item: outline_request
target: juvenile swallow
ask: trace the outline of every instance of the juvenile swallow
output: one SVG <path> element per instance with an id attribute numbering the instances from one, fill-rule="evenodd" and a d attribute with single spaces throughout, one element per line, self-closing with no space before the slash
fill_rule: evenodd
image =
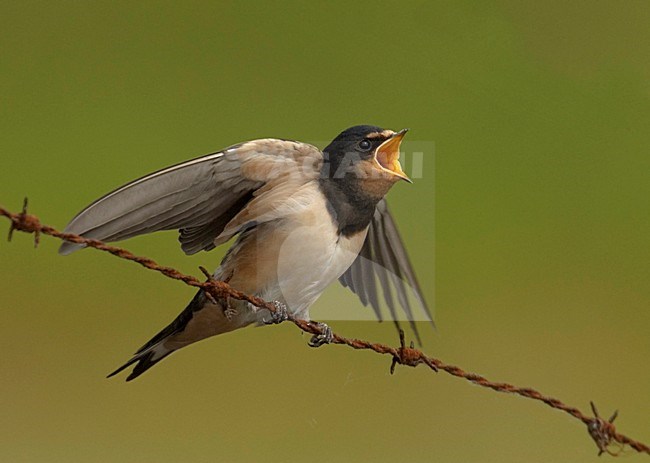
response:
<path id="1" fill-rule="evenodd" d="M 322 151 L 307 143 L 271 138 L 250 141 L 158 171 L 131 182 L 96 200 L 72 219 L 64 231 L 108 242 L 112 242 L 155 231 L 177 229 L 182 250 L 187 254 L 211 250 L 236 236 L 235 241 L 214 273 L 215 280 L 226 280 L 236 289 L 276 303 L 278 308 L 309 321 L 309 309 L 329 284 L 337 280 L 357 294 L 364 306 L 370 304 L 381 321 L 379 286 L 394 321 L 398 318 L 393 293 L 417 335 L 407 289 L 411 290 L 426 319 L 432 319 L 384 197 L 393 185 L 401 180 L 410 181 L 400 165 L 400 144 L 407 130 L 396 132 L 369 125 L 359 125 L 343 131 Z M 200 340 L 253 324 L 261 325 L 274 319 L 268 312 L 241 301 L 212 301 L 200 290 L 177 318 L 139 349 L 129 361 L 108 376 L 114 375 L 135 364 L 126 381 L 132 380 L 175 351 Z M 324 324 L 322 334 L 311 339 L 314 346 L 331 341 L 331 330 Z M 67 242 L 58 251 L 66 255 L 84 246 Z"/>

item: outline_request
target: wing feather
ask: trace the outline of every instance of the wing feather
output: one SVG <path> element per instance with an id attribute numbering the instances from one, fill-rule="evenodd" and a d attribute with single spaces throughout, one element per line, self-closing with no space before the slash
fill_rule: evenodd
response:
<path id="1" fill-rule="evenodd" d="M 414 295 L 425 318 L 433 323 L 432 317 L 421 290 L 394 221 L 389 211 L 385 200 L 381 200 L 378 204 L 361 252 L 350 268 L 340 277 L 340 282 L 357 294 L 364 306 L 370 304 L 378 318 L 382 319 L 379 297 L 378 286 L 382 288 L 383 298 L 392 319 L 399 329 L 396 301 L 399 304 L 410 324 L 416 337 L 420 342 L 420 338 L 415 322 L 416 316 L 409 300 L 409 292 Z"/>
<path id="2" fill-rule="evenodd" d="M 385 218 L 387 214 L 378 208 L 375 212 L 375 218 L 372 226 L 376 226 L 377 232 L 374 236 L 377 246 L 380 250 L 383 258 L 383 265 L 387 270 L 396 293 L 398 302 L 405 313 L 411 327 L 419 343 L 421 343 L 421 339 L 414 320 L 413 313 L 408 297 L 406 286 L 404 282 L 401 269 L 395 255 L 394 247 L 398 244 L 402 245 L 401 240 L 397 235 L 398 243 L 395 243 L 395 237 L 388 235 L 385 228 Z"/>
<path id="3" fill-rule="evenodd" d="M 395 275 L 391 273 L 388 261 L 387 250 L 382 245 L 382 241 L 375 217 L 371 223 L 369 232 L 373 253 L 372 260 L 375 264 L 374 269 L 377 274 L 384 297 L 390 313 L 390 317 L 399 331 L 400 328 L 399 318 L 393 295 L 393 291 L 391 283 L 395 279 Z M 362 284 L 367 285 L 366 280 Z M 372 278 L 371 274 L 368 278 Z"/>
<path id="4" fill-rule="evenodd" d="M 317 175 L 318 162 L 322 162 L 322 152 L 310 145 L 296 142 L 272 139 L 261 139 L 233 146 L 227 149 L 160 170 L 129 183 L 98 199 L 73 218 L 66 228 L 66 232 L 106 241 L 115 241 L 161 230 L 181 229 L 179 240 L 184 251 L 189 254 L 214 248 L 214 239 L 220 234 L 231 219 L 244 210 L 253 198 L 253 193 L 266 184 L 273 183 L 290 174 L 297 175 L 297 184 L 311 180 Z M 65 242 L 58 251 L 62 254 L 68 254 L 84 246 Z M 305 157 L 312 157 L 317 162 L 304 164 Z"/>

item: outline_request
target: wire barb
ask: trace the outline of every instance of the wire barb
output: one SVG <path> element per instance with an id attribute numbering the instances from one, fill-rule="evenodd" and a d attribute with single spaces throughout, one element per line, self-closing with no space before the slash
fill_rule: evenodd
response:
<path id="1" fill-rule="evenodd" d="M 42 227 L 39 220 L 36 216 L 27 213 L 28 207 L 28 198 L 24 197 L 22 212 L 18 214 L 14 214 L 10 217 L 11 223 L 8 234 L 8 241 L 10 242 L 13 237 L 13 232 L 16 230 L 28 233 L 34 233 L 34 247 L 37 248 L 40 241 L 40 232 Z"/>
<path id="2" fill-rule="evenodd" d="M 403 329 L 399 328 L 399 333 L 400 347 L 396 349 L 392 359 L 390 370 L 391 375 L 393 375 L 397 364 L 414 367 L 423 362 L 424 364 L 423 353 L 416 349 L 415 350 L 413 340 L 407 348 L 405 344 L 405 335 Z M 438 368 L 432 363 L 429 367 L 437 373 Z"/>
<path id="3" fill-rule="evenodd" d="M 578 409 L 565 404 L 557 398 L 545 396 L 533 388 L 516 386 L 508 383 L 493 382 L 478 374 L 465 371 L 458 366 L 447 364 L 440 359 L 426 356 L 421 350 L 415 349 L 412 342 L 406 348 L 404 332 L 400 330 L 400 347 L 396 348 L 388 345 L 344 337 L 335 333 L 331 334 L 331 343 L 345 345 L 354 349 L 371 351 L 392 357 L 391 373 L 393 373 L 397 364 L 415 367 L 420 364 L 424 364 L 434 371 L 443 371 L 453 376 L 464 379 L 479 386 L 491 389 L 498 392 L 514 394 L 544 403 L 550 407 L 564 412 L 583 422 L 587 427 L 589 434 L 595 442 L 599 450 L 599 455 L 606 453 L 617 457 L 627 445 L 639 453 L 650 454 L 650 447 L 642 443 L 617 432 L 613 424 L 619 412 L 614 413 L 608 420 L 602 419 L 592 401 L 591 406 L 594 417 L 586 415 Z M 137 256 L 125 249 L 105 244 L 101 241 L 87 238 L 74 234 L 61 232 L 52 227 L 42 224 L 36 216 L 27 213 L 27 199 L 25 199 L 22 213 L 13 213 L 0 206 L 0 215 L 8 218 L 11 222 L 9 240 L 14 230 L 35 234 L 35 244 L 38 244 L 40 233 L 60 239 L 104 251 L 123 259 L 135 262 L 146 268 L 160 273 L 169 278 L 181 281 L 190 286 L 203 289 L 208 297 L 214 300 L 226 297 L 244 301 L 256 307 L 275 313 L 279 310 L 276 304 L 242 292 L 230 286 L 227 281 L 216 280 L 205 268 L 199 267 L 207 280 L 202 282 L 195 277 L 184 274 L 173 268 L 162 266 L 147 257 Z M 315 335 L 324 334 L 318 323 L 297 318 L 290 313 L 286 313 L 286 318 L 304 332 Z M 619 447 L 618 451 L 609 450 L 616 443 Z"/>
<path id="4" fill-rule="evenodd" d="M 616 456 L 622 452 L 622 444 L 619 443 L 619 448 L 615 451 L 609 450 L 616 435 L 616 431 L 613 423 L 618 415 L 618 410 L 615 411 L 608 420 L 604 420 L 599 414 L 597 408 L 592 400 L 590 403 L 594 416 L 587 424 L 588 431 L 590 435 L 595 442 L 599 450 L 599 456 L 605 453 Z"/>

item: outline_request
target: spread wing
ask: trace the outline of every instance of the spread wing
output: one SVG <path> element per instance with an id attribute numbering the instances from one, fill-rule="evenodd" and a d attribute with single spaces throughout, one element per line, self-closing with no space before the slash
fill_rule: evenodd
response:
<path id="1" fill-rule="evenodd" d="M 94 202 L 72 219 L 64 231 L 108 242 L 116 241 L 161 230 L 179 229 L 181 246 L 185 253 L 190 254 L 214 248 L 217 237 L 221 243 L 237 232 L 229 223 L 245 212 L 260 188 L 272 188 L 275 184 L 288 185 L 281 189 L 290 195 L 290 186 L 296 187 L 318 177 L 323 154 L 314 146 L 297 142 L 273 139 L 262 139 L 245 143 L 161 170 L 124 185 Z M 62 254 L 68 254 L 84 246 L 65 242 L 58 251 Z"/>
<path id="2" fill-rule="evenodd" d="M 415 314 L 409 298 L 409 288 L 415 298 L 419 309 L 424 317 L 433 324 L 431 313 L 424 299 L 419 285 L 394 221 L 389 211 L 385 200 L 381 200 L 378 204 L 365 241 L 360 254 L 350 267 L 339 279 L 343 286 L 350 288 L 360 299 L 365 306 L 371 305 L 379 320 L 383 319 L 380 307 L 380 301 L 378 286 L 382 288 L 383 298 L 389 310 L 392 319 L 399 329 L 398 313 L 393 293 L 410 324 L 416 337 L 420 342 L 420 338 L 415 322 Z"/>

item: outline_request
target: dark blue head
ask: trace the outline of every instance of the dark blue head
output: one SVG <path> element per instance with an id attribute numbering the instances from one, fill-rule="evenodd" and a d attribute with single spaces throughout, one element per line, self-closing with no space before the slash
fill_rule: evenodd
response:
<path id="1" fill-rule="evenodd" d="M 372 219 L 377 204 L 388 192 L 393 185 L 401 179 L 410 181 L 401 168 L 399 161 L 400 144 L 406 130 L 397 132 L 370 125 L 360 125 L 349 128 L 342 132 L 323 150 L 324 160 L 321 171 L 320 186 L 328 202 L 328 208 L 339 227 L 339 232 L 347 236 L 365 230 Z"/>
<path id="2" fill-rule="evenodd" d="M 385 141 L 386 137 L 381 138 L 375 134 L 382 134 L 385 130 L 377 126 L 369 125 L 358 125 L 349 128 L 340 133 L 324 150 L 327 155 L 340 157 L 346 153 L 351 153 L 356 152 L 361 156 L 368 157 L 373 150 L 372 148 L 378 146 L 381 142 Z M 374 137 L 369 139 L 369 135 L 374 135 Z"/>
<path id="3" fill-rule="evenodd" d="M 394 181 L 401 179 L 408 180 L 401 168 L 399 161 L 399 146 L 407 129 L 397 132 L 372 125 L 358 125 L 347 129 L 342 132 L 323 150 L 325 158 L 324 171 L 325 176 L 334 179 L 341 179 L 349 177 L 387 179 Z"/>

